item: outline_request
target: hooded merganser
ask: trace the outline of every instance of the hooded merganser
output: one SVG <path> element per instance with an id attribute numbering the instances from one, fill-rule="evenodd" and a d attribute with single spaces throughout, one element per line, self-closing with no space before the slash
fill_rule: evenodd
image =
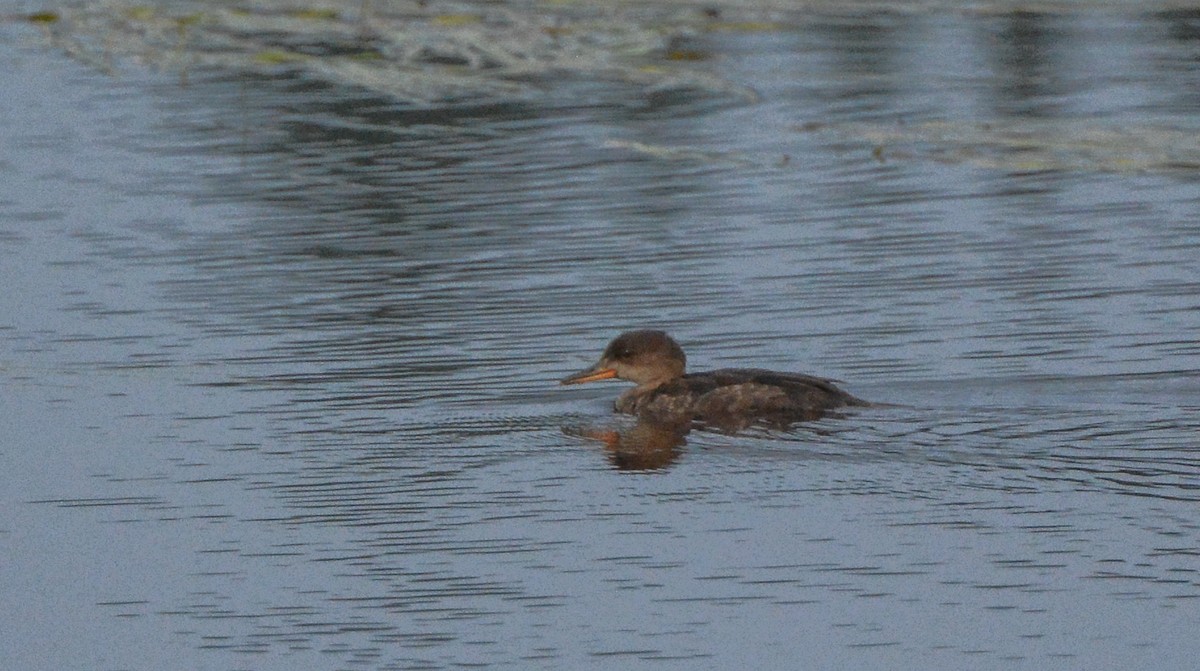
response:
<path id="1" fill-rule="evenodd" d="M 621 334 L 608 345 L 597 364 L 562 380 L 561 384 L 574 384 L 613 378 L 635 382 L 637 386 L 625 392 L 616 400 L 615 409 L 653 423 L 676 424 L 696 422 L 726 428 L 744 427 L 757 421 L 781 424 L 820 418 L 830 409 L 870 404 L 841 390 L 830 380 L 806 375 L 757 369 L 724 369 L 701 373 L 685 374 L 686 357 L 679 345 L 662 330 L 638 330 Z"/>

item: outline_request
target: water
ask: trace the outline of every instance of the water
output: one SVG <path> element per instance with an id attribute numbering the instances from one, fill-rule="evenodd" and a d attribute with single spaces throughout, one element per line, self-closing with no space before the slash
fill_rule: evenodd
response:
<path id="1" fill-rule="evenodd" d="M 192 72 L 186 80 L 131 67 L 112 77 L 50 51 L 23 25 L 3 26 L 0 196 L 0 376 L 3 380 L 2 667 L 15 669 L 534 668 L 1121 668 L 1145 663 L 1183 669 L 1200 653 L 1194 634 L 1200 602 L 1199 316 L 1195 92 L 1196 17 L 1186 12 L 1075 11 L 1062 14 L 813 14 L 786 30 L 716 32 L 695 38 L 708 69 L 757 90 L 759 98 L 651 93 L 623 83 L 569 83 L 540 102 L 463 104 L 431 110 L 308 78 Z M 668 328 L 687 348 L 692 369 L 748 364 L 839 377 L 855 395 L 891 404 L 782 431 L 692 432 L 682 442 L 634 451 L 585 436 L 630 426 L 608 412 L 620 384 L 559 388 L 555 380 L 591 362 L 616 332 L 641 325 Z"/>

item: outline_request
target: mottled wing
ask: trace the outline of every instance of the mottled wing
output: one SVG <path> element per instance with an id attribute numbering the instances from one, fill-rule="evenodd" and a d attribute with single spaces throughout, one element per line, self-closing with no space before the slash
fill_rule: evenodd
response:
<path id="1" fill-rule="evenodd" d="M 752 383 L 781 389 L 790 396 L 797 399 L 809 399 L 814 402 L 818 399 L 828 399 L 818 404 L 827 407 L 839 405 L 857 404 L 862 402 L 840 389 L 833 380 L 796 373 L 786 373 L 760 369 L 721 369 L 708 374 L 722 386 Z"/>

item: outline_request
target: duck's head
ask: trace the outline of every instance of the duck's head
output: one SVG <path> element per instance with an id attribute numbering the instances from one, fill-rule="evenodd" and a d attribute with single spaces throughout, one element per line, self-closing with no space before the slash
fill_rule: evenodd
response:
<path id="1" fill-rule="evenodd" d="M 686 356 L 678 344 L 662 330 L 638 330 L 624 333 L 610 342 L 597 364 L 562 380 L 560 384 L 575 384 L 613 378 L 617 378 L 634 382 L 641 386 L 656 386 L 683 375 L 686 367 Z"/>

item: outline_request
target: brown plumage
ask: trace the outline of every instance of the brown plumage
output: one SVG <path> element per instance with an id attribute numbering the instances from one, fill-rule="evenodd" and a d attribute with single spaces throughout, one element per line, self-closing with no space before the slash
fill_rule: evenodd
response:
<path id="1" fill-rule="evenodd" d="M 663 331 L 639 330 L 622 334 L 610 343 L 596 365 L 562 380 L 563 385 L 612 378 L 634 381 L 637 386 L 621 395 L 614 404 L 617 411 L 638 416 L 645 421 L 676 424 L 693 421 L 725 428 L 741 428 L 757 421 L 782 424 L 819 418 L 831 409 L 869 404 L 839 389 L 831 380 L 806 375 L 755 369 L 723 369 L 709 372 L 686 374 L 686 357 L 679 345 Z"/>

